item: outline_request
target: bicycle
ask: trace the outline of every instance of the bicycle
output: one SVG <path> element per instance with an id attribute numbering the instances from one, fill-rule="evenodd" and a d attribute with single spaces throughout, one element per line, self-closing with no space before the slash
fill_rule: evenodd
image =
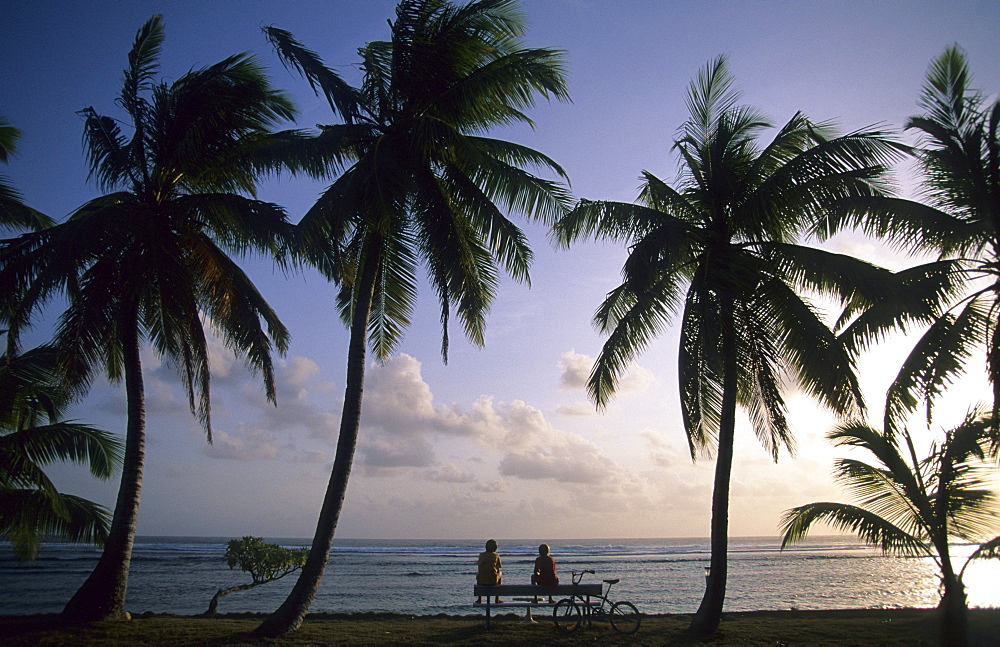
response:
<path id="1" fill-rule="evenodd" d="M 620 582 L 620 579 L 606 579 L 602 581 L 609 586 L 601 597 L 599 605 L 586 599 L 582 596 L 576 595 L 557 601 L 553 611 L 554 621 L 557 629 L 568 634 L 574 632 L 582 623 L 585 616 L 588 624 L 594 620 L 608 619 L 612 627 L 620 634 L 633 634 L 638 630 L 641 622 L 641 616 L 635 605 L 627 601 L 612 602 L 608 597 L 612 586 Z M 572 571 L 572 581 L 574 585 L 579 584 L 585 574 L 595 574 L 594 570 L 584 570 L 578 574 Z"/>

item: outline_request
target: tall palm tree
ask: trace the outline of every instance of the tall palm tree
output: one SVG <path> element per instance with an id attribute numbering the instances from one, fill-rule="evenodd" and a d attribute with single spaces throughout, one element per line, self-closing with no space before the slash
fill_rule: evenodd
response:
<path id="1" fill-rule="evenodd" d="M 985 349 L 987 375 L 992 385 L 994 414 L 1000 407 L 1000 254 L 1000 99 L 989 100 L 973 87 L 965 55 L 957 46 L 950 46 L 930 64 L 919 102 L 925 114 L 909 118 L 906 126 L 923 136 L 917 154 L 923 168 L 926 204 L 899 199 L 853 199 L 840 202 L 839 208 L 819 223 L 824 236 L 851 225 L 912 251 L 938 253 L 938 260 L 921 267 L 937 273 L 950 272 L 967 284 L 961 298 L 946 304 L 915 345 L 887 393 L 885 427 L 888 433 L 905 424 L 907 417 L 923 402 L 929 418 L 934 399 L 959 375 L 965 371 L 971 357 Z"/>
<path id="2" fill-rule="evenodd" d="M 50 346 L 40 346 L 15 357 L 0 356 L 0 533 L 12 542 L 17 558 L 30 561 L 36 557 L 40 542 L 45 535 L 56 535 L 68 540 L 102 544 L 107 539 L 111 514 L 106 508 L 83 498 L 60 493 L 42 469 L 53 461 L 67 461 L 86 465 L 94 476 L 108 480 L 121 465 L 123 444 L 109 433 L 78 422 L 60 419 L 74 395 L 60 378 L 55 350 Z"/>
<path id="3" fill-rule="evenodd" d="M 4 175 L 0 174 L 0 229 L 39 229 L 53 224 L 52 220 L 43 214 L 23 204 L 21 195 Z M 16 152 L 17 142 L 21 135 L 20 131 L 0 115 L 0 162 L 7 163 L 11 155 Z"/>
<path id="4" fill-rule="evenodd" d="M 262 146 L 272 125 L 294 114 L 286 96 L 272 89 L 258 62 L 247 54 L 233 56 L 208 67 L 190 70 L 169 84 L 154 81 L 163 37 L 162 19 L 155 15 L 136 33 L 118 102 L 130 119 L 131 137 L 124 134 L 118 121 L 89 108 L 82 111 L 92 176 L 107 193 L 86 203 L 60 225 L 0 243 L 0 294 L 17 296 L 8 346 L 16 351 L 17 333 L 41 305 L 59 293 L 66 293 L 68 305 L 59 322 L 55 342 L 61 350 L 61 365 L 70 383 L 87 383 L 101 369 L 114 381 L 124 380 L 127 402 L 127 429 L 124 467 L 110 533 L 99 564 L 63 610 L 66 618 L 85 621 L 122 615 L 140 497 L 145 450 L 145 413 L 140 350 L 144 341 L 179 367 L 191 408 L 211 440 L 208 351 L 203 316 L 231 349 L 245 356 L 250 368 L 262 374 L 268 399 L 275 400 L 271 349 L 285 350 L 289 336 L 276 315 L 227 251 L 242 254 L 255 249 L 274 251 L 288 226 L 282 208 L 252 199 L 255 175 L 247 152 Z"/>
<path id="5" fill-rule="evenodd" d="M 307 562 L 287 600 L 256 631 L 272 637 L 298 628 L 320 584 L 346 492 L 359 430 L 367 347 L 370 343 L 377 359 L 389 358 L 410 318 L 417 293 L 417 268 L 422 263 L 439 301 L 443 333 L 442 354 L 447 360 L 449 315 L 454 308 L 470 341 L 484 344 L 485 317 L 497 289 L 499 266 L 519 281 L 527 280 L 531 253 L 523 234 L 504 214 L 504 209 L 552 221 L 568 206 L 565 194 L 558 184 L 535 176 L 521 168 L 530 164 L 564 176 L 560 167 L 547 157 L 526 147 L 482 136 L 490 126 L 531 121 L 521 110 L 534 104 L 536 94 L 567 99 L 559 53 L 546 49 L 523 49 L 519 39 L 524 30 L 522 18 L 511 0 L 481 0 L 460 7 L 444 0 L 403 0 L 398 6 L 389 41 L 371 42 L 360 50 L 364 75 L 361 87 L 353 88 L 286 32 L 272 27 L 264 31 L 288 66 L 299 71 L 343 119 L 343 124 L 326 126 L 302 166 L 327 160 L 338 176 L 298 225 L 308 255 L 330 278 L 340 281 L 339 308 L 350 334 L 344 404 L 335 460 Z"/>
<path id="6" fill-rule="evenodd" d="M 760 441 L 776 461 L 781 447 L 794 450 L 781 387 L 789 379 L 837 413 L 857 412 L 864 406 L 849 351 L 836 337 L 802 291 L 839 297 L 859 308 L 890 296 L 891 273 L 856 259 L 794 244 L 798 234 L 822 212 L 827 202 L 838 197 L 881 195 L 884 165 L 901 150 L 879 131 L 864 131 L 833 138 L 799 113 L 779 129 L 769 144 L 759 146 L 758 135 L 772 125 L 751 108 L 740 104 L 724 56 L 707 65 L 688 89 L 687 100 L 691 115 L 674 143 L 683 167 L 677 188 L 644 171 L 639 204 L 584 200 L 554 227 L 557 240 L 565 245 L 587 236 L 628 243 L 630 252 L 623 268 L 623 283 L 610 292 L 595 314 L 595 324 L 609 335 L 590 374 L 589 393 L 600 407 L 607 405 L 622 374 L 636 355 L 670 324 L 673 314 L 681 310 L 679 381 L 683 422 L 693 459 L 701 451 L 717 450 L 711 526 L 711 561 L 705 595 L 692 624 L 692 633 L 704 637 L 716 631 L 723 607 L 727 575 L 728 504 L 737 408 L 743 406 Z"/>
<path id="7" fill-rule="evenodd" d="M 967 642 L 967 608 L 963 574 L 973 559 L 1000 557 L 1000 528 L 996 494 L 991 489 L 1000 448 L 1000 431 L 993 416 L 983 412 L 973 412 L 958 426 L 946 432 L 943 442 L 934 444 L 926 458 L 918 461 L 911 436 L 906 429 L 894 434 L 885 434 L 864 424 L 853 422 L 838 426 L 827 436 L 835 445 L 863 448 L 875 459 L 874 464 L 848 458 L 836 459 L 833 475 L 857 497 L 859 505 L 828 502 L 811 503 L 788 510 L 781 521 L 784 547 L 804 538 L 814 523 L 825 522 L 839 529 L 855 533 L 867 543 L 881 548 L 884 553 L 933 559 L 939 570 L 942 587 L 940 606 L 943 612 L 942 644 L 963 645 Z M 954 567 L 949 543 L 952 539 L 970 543 L 982 542 L 957 572 Z"/>

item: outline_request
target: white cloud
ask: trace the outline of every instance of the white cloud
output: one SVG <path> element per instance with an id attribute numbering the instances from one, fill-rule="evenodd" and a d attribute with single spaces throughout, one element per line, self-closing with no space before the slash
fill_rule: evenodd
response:
<path id="1" fill-rule="evenodd" d="M 596 359 L 572 350 L 562 354 L 559 364 L 560 372 L 560 390 L 578 390 L 585 391 Z M 638 364 L 632 363 L 624 374 L 620 378 L 615 392 L 620 395 L 627 393 L 641 393 L 647 391 L 655 381 L 653 373 Z"/>
<path id="2" fill-rule="evenodd" d="M 594 361 L 590 356 L 577 353 L 572 350 L 562 354 L 558 365 L 560 369 L 560 390 L 585 390 Z"/>

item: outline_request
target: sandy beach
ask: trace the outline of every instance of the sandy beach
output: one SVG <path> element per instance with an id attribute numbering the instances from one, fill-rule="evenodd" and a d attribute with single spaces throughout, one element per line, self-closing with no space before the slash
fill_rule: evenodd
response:
<path id="1" fill-rule="evenodd" d="M 310 615 L 301 629 L 286 639 L 254 641 L 249 635 L 264 616 L 257 614 L 230 614 L 210 618 L 150 613 L 129 621 L 97 623 L 86 627 L 60 627 L 57 615 L 0 616 L 0 635 L 8 646 L 47 645 L 342 645 L 372 644 L 377 645 L 517 645 L 532 644 L 571 645 L 600 643 L 611 645 L 685 645 L 689 616 L 670 614 L 645 616 L 640 631 L 634 636 L 619 636 L 608 626 L 600 623 L 569 636 L 558 634 L 548 616 L 536 616 L 537 624 L 522 624 L 523 612 L 497 615 L 491 632 L 486 631 L 482 614 L 419 616 L 367 613 Z M 864 609 L 860 610 L 739 612 L 725 614 L 720 632 L 710 645 L 938 645 L 937 611 L 930 609 Z M 970 611 L 972 645 L 995 645 L 1000 637 L 1000 609 L 974 609 Z"/>

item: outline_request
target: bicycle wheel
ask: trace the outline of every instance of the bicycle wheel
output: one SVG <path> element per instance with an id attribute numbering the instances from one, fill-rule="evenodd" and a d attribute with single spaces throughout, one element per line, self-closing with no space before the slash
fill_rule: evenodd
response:
<path id="1" fill-rule="evenodd" d="M 632 603 L 625 601 L 620 601 L 612 605 L 610 611 L 610 621 L 613 628 L 620 633 L 625 634 L 633 634 L 638 630 L 641 622 L 641 617 L 637 609 Z"/>
<path id="2" fill-rule="evenodd" d="M 553 613 L 554 621 L 557 629 L 564 633 L 568 634 L 573 632 L 581 625 L 582 616 L 580 608 L 572 598 L 566 598 L 557 602 L 554 608 Z"/>

